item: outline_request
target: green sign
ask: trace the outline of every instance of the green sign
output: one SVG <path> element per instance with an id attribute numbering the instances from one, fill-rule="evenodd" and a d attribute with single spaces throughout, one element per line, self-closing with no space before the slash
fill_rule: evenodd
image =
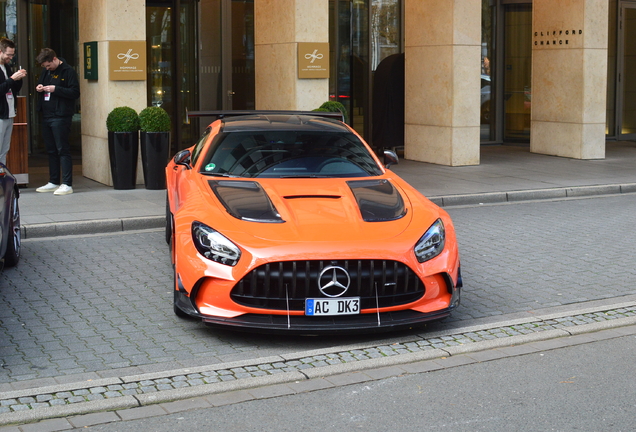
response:
<path id="1" fill-rule="evenodd" d="M 95 41 L 91 42 L 84 42 L 84 78 L 90 80 L 98 80 L 98 42 Z"/>

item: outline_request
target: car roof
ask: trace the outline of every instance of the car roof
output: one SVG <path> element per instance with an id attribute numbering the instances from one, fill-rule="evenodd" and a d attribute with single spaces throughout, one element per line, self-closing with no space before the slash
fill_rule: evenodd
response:
<path id="1" fill-rule="evenodd" d="M 288 131 L 311 132 L 319 131 L 322 132 L 351 132 L 344 124 L 339 121 L 327 118 L 309 115 L 279 114 L 256 114 L 243 116 L 227 117 L 222 119 L 223 124 L 222 128 L 223 132 L 242 132 L 265 131 Z"/>

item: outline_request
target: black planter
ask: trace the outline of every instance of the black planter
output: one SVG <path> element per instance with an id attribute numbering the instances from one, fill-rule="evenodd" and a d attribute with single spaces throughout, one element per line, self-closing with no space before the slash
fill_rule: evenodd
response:
<path id="1" fill-rule="evenodd" d="M 170 142 L 170 132 L 141 132 L 141 149 L 144 180 L 146 189 L 155 190 L 166 188 L 166 182 L 165 169 L 168 161 Z"/>
<path id="2" fill-rule="evenodd" d="M 136 189 L 137 166 L 139 147 L 139 132 L 110 132 L 109 130 L 108 135 L 109 153 L 113 183 L 114 189 Z"/>

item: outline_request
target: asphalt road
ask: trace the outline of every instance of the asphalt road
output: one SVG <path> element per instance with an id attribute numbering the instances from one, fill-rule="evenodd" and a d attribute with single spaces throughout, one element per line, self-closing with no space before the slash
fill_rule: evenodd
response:
<path id="1" fill-rule="evenodd" d="M 322 431 L 326 430 L 407 431 L 499 432 L 520 431 L 633 431 L 636 406 L 636 379 L 633 359 L 636 354 L 636 336 L 627 336 L 614 339 L 434 371 L 280 397 L 276 397 L 129 421 L 122 421 L 80 429 L 93 432 L 202 430 L 245 431 Z"/>
<path id="2" fill-rule="evenodd" d="M 172 276 L 167 247 L 161 231 L 25 240 L 21 264 L 0 274 L 0 301 L 5 307 L 0 310 L 0 384 L 64 376 L 74 379 L 95 372 L 107 376 L 212 364 L 374 340 L 375 336 L 314 338 L 262 336 L 209 329 L 198 322 L 178 319 L 172 312 Z M 449 320 L 411 333 L 448 329 L 483 319 L 494 319 L 518 312 L 633 294 L 636 258 L 634 247 L 636 219 L 636 200 L 633 194 L 583 199 L 450 208 L 458 232 L 465 288 L 461 306 Z M 405 334 L 384 335 L 388 340 Z"/>

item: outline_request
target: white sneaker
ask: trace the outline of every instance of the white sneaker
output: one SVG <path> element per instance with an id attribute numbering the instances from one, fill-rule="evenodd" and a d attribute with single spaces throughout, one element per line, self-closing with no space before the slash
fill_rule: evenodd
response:
<path id="1" fill-rule="evenodd" d="M 59 187 L 61 185 L 58 185 L 54 184 L 50 182 L 45 185 L 36 189 L 36 192 L 52 192 L 56 191 Z"/>
<path id="2" fill-rule="evenodd" d="M 73 191 L 72 187 L 64 184 L 62 184 L 55 190 L 54 195 L 64 195 L 71 194 L 74 192 Z"/>

